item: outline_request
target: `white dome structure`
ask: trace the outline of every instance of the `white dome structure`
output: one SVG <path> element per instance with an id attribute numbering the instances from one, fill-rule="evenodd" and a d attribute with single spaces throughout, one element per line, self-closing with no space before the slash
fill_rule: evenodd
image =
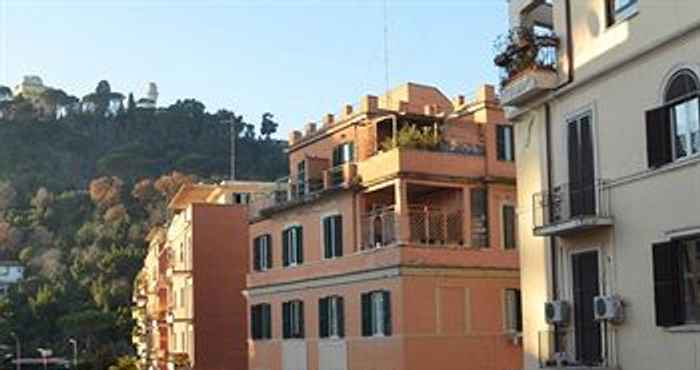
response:
<path id="1" fill-rule="evenodd" d="M 152 100 L 154 103 L 157 102 L 158 96 L 159 95 L 158 90 L 156 83 L 150 81 L 147 85 L 145 95 L 146 98 Z"/>

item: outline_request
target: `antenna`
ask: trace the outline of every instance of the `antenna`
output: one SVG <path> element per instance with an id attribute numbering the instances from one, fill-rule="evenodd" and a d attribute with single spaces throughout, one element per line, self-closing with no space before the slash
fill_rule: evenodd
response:
<path id="1" fill-rule="evenodd" d="M 389 74 L 389 41 L 388 36 L 389 32 L 388 19 L 388 0 L 383 0 L 383 20 L 384 26 L 383 31 L 384 35 L 384 46 L 385 80 L 385 92 L 389 90 L 390 79 Z"/>

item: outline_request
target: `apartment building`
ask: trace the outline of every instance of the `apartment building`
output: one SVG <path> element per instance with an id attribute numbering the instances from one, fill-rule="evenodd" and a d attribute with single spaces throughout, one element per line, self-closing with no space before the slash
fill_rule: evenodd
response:
<path id="1" fill-rule="evenodd" d="M 168 207 L 173 214 L 167 227 L 158 227 L 149 233 L 149 250 L 142 270 L 137 277 L 134 296 L 135 305 L 134 316 L 138 321 L 134 343 L 145 369 L 242 369 L 247 367 L 247 316 L 245 299 L 242 293 L 248 268 L 248 236 L 247 203 L 264 194 L 270 193 L 272 184 L 260 182 L 229 181 L 221 184 L 211 185 L 204 184 L 184 185 L 172 199 Z"/>
<path id="2" fill-rule="evenodd" d="M 700 2 L 679 0 L 509 0 L 512 30 L 495 62 L 503 69 L 502 102 L 515 129 L 517 165 L 519 238 L 524 324 L 524 368 L 677 369 L 697 369 L 700 352 L 700 289 L 698 283 L 700 239 L 700 120 L 699 112 L 700 72 Z"/>
<path id="3" fill-rule="evenodd" d="M 471 101 L 460 96 L 451 101 L 435 87 L 407 83 L 380 96 L 363 96 L 358 106 L 345 105 L 340 115 L 326 114 L 319 126 L 309 122 L 303 132 L 291 132 L 289 149 L 290 177 L 281 180 L 275 195 L 251 204 L 250 245 L 250 270 L 246 287 L 250 319 L 250 370 L 315 370 L 504 369 L 518 369 L 521 365 L 518 255 L 515 237 L 515 173 L 511 126 L 507 123 L 492 86 L 480 87 Z"/>

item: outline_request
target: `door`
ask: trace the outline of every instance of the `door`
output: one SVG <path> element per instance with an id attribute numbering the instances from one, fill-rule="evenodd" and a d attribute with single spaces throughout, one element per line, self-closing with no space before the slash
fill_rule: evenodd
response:
<path id="1" fill-rule="evenodd" d="M 585 115 L 568 122 L 568 153 L 569 175 L 569 200 L 570 210 L 569 217 L 574 217 L 586 215 L 594 215 L 596 208 L 596 198 L 593 142 L 591 116 Z"/>
<path id="2" fill-rule="evenodd" d="M 601 329 L 599 323 L 594 320 L 594 307 L 593 303 L 594 297 L 599 296 L 599 276 L 598 251 L 594 251 L 572 255 L 573 283 L 574 319 L 574 334 L 576 354 L 576 360 L 582 365 L 597 365 L 602 362 Z"/>

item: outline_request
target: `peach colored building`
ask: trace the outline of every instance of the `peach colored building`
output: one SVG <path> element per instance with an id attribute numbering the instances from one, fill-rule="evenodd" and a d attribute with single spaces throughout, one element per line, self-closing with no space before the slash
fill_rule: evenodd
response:
<path id="1" fill-rule="evenodd" d="M 249 318 L 249 370 L 302 370 L 517 369 L 521 368 L 519 270 L 515 232 L 515 175 L 512 131 L 501 110 L 492 86 L 479 87 L 474 100 L 466 101 L 462 95 L 451 101 L 434 87 L 408 83 L 392 90 L 380 97 L 364 96 L 358 107 L 346 105 L 339 116 L 327 114 L 319 126 L 309 122 L 303 132 L 292 132 L 289 150 L 290 173 L 274 194 L 251 205 L 250 244 L 250 273 L 247 279 Z"/>

